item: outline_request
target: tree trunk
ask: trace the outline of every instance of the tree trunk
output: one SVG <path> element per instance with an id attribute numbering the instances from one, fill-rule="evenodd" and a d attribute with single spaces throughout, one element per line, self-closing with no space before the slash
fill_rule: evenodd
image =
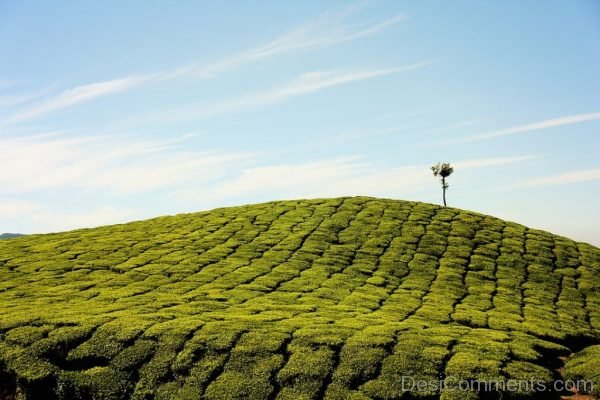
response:
<path id="1" fill-rule="evenodd" d="M 447 206 L 446 201 L 446 187 L 447 187 L 445 183 L 445 179 L 446 178 L 442 177 L 443 196 L 443 200 L 444 206 Z"/>

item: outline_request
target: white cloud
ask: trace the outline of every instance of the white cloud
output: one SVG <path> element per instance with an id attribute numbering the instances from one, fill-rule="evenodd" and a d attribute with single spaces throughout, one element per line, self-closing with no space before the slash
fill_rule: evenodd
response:
<path id="1" fill-rule="evenodd" d="M 515 135 L 540 130 L 556 127 L 580 123 L 597 120 L 600 120 L 600 112 L 595 113 L 581 114 L 550 119 L 524 125 L 504 129 L 484 134 L 464 137 L 454 140 L 444 141 L 443 144 L 454 143 L 462 143 L 486 140 L 504 136 Z"/>
<path id="2" fill-rule="evenodd" d="M 0 80 L 0 90 L 3 90 L 7 88 L 13 87 L 20 83 L 19 81 L 13 80 Z"/>
<path id="3" fill-rule="evenodd" d="M 295 50 L 328 47 L 374 35 L 407 19 L 402 15 L 397 15 L 391 18 L 374 23 L 364 23 L 352 26 L 343 25 L 345 17 L 353 13 L 344 11 L 339 13 L 325 13 L 318 18 L 303 25 L 265 44 L 232 55 L 209 64 L 195 63 L 162 73 L 160 79 L 166 80 L 184 76 L 192 76 L 207 79 L 214 78 L 222 73 L 249 63 Z"/>
<path id="4" fill-rule="evenodd" d="M 151 76 L 132 76 L 128 77 L 87 84 L 75 87 L 62 92 L 39 103 L 35 104 L 7 119 L 5 123 L 9 124 L 23 121 L 38 117 L 48 113 L 83 103 L 99 97 L 124 91 L 140 85 L 151 80 Z"/>
<path id="5" fill-rule="evenodd" d="M 480 120 L 470 120 L 435 128 L 428 129 L 419 131 L 409 124 L 404 124 L 377 129 L 364 127 L 354 132 L 346 133 L 325 137 L 319 140 L 319 143 L 323 145 L 332 145 L 340 143 L 344 143 L 350 141 L 387 135 L 400 132 L 413 136 L 420 136 L 432 133 L 436 133 L 474 125 L 480 122 Z M 401 118 L 409 118 L 419 113 L 416 113 L 401 115 Z M 385 119 L 380 117 L 377 119 Z"/>
<path id="6" fill-rule="evenodd" d="M 124 121 L 124 125 L 129 127 L 134 125 L 161 122 L 169 122 L 208 118 L 216 115 L 258 108 L 284 101 L 290 98 L 306 95 L 332 87 L 417 69 L 425 67 L 435 63 L 435 61 L 426 61 L 398 67 L 360 71 L 317 71 L 304 74 L 279 87 L 273 89 L 232 98 L 216 104 L 193 104 L 173 110 L 142 115 Z"/>
<path id="7" fill-rule="evenodd" d="M 502 165 L 506 165 L 531 160 L 540 156 L 534 155 L 529 155 L 527 156 L 505 157 L 501 157 L 469 160 L 452 163 L 453 167 L 457 170 L 462 170 L 471 169 L 494 166 Z"/>
<path id="8" fill-rule="evenodd" d="M 6 167 L 0 170 L 0 194 L 14 194 L 52 188 L 102 189 L 118 193 L 147 191 L 172 186 L 187 181 L 202 182 L 219 177 L 231 166 L 253 157 L 252 153 L 236 153 L 217 151 L 209 152 L 187 151 L 182 140 L 193 140 L 189 138 L 173 140 L 146 140 L 108 135 L 76 138 L 53 134 L 47 134 L 15 138 L 0 138 L 0 157 Z"/>
<path id="9" fill-rule="evenodd" d="M 516 187 L 538 187 L 560 185 L 592 181 L 600 180 L 600 168 L 594 169 L 572 171 L 555 175 L 525 181 L 516 185 Z"/>
<path id="10" fill-rule="evenodd" d="M 12 199 L 0 199 L 0 218 L 4 219 L 17 217 L 28 214 L 34 211 L 41 209 L 41 205 L 32 201 Z"/>
<path id="11" fill-rule="evenodd" d="M 89 228 L 104 225 L 124 222 L 132 213 L 128 211 L 118 210 L 112 207 L 108 207 L 102 206 L 87 212 L 61 212 L 52 210 L 45 208 L 29 215 L 29 218 L 36 226 L 43 227 L 41 231 L 36 231 L 36 233 L 41 233 L 68 230 L 80 228 Z"/>
<path id="12" fill-rule="evenodd" d="M 320 188 L 331 183 L 362 173 L 368 165 L 357 157 L 348 157 L 309 163 L 267 166 L 251 168 L 243 170 L 238 178 L 219 185 L 210 192 L 209 196 L 214 199 L 233 197 L 237 195 L 246 195 L 250 193 L 260 193 L 266 191 L 280 191 L 284 193 L 293 190 L 300 194 L 306 190 L 314 190 L 316 185 Z"/>
<path id="13" fill-rule="evenodd" d="M 209 187 L 188 188 L 175 192 L 174 197 L 190 201 L 205 200 L 209 199 L 215 203 L 230 199 L 240 198 L 252 201 L 261 196 L 272 198 L 296 198 L 353 195 L 389 196 L 406 195 L 430 186 L 432 181 L 431 172 L 427 166 L 403 166 L 385 169 L 377 168 L 361 157 L 345 157 L 300 164 L 284 164 L 243 169 L 238 177 Z M 531 159 L 534 156 L 520 156 L 470 160 L 452 163 L 463 171 L 471 169 L 491 167 L 516 163 Z"/>
<path id="14" fill-rule="evenodd" d="M 435 133 L 448 131 L 453 130 L 458 128 L 462 128 L 479 124 L 482 120 L 468 120 L 448 125 L 436 128 L 432 128 L 421 132 L 422 134 L 429 133 Z"/>
<path id="15" fill-rule="evenodd" d="M 35 92 L 5 95 L 0 95 L 0 110 L 16 106 L 20 104 L 25 103 L 42 96 L 49 92 L 51 88 L 46 88 Z"/>
<path id="16" fill-rule="evenodd" d="M 432 178 L 428 167 L 423 165 L 378 168 L 363 157 L 345 157 L 304 163 L 251 166 L 258 158 L 251 154 L 215 152 L 195 153 L 183 151 L 185 142 L 171 141 L 144 141 L 107 136 L 77 139 L 50 134 L 12 140 L 9 147 L 5 139 L 0 139 L 0 149 L 12 148 L 3 156 L 10 168 L 0 170 L 0 221 L 10 221 L 23 231 L 44 232 L 115 223 L 140 216 L 130 210 L 107 207 L 101 204 L 91 210 L 81 211 L 58 210 L 47 205 L 16 198 L 34 194 L 38 199 L 41 189 L 58 189 L 68 194 L 76 190 L 116 193 L 147 192 L 166 188 L 171 202 L 184 209 L 193 205 L 193 210 L 209 206 L 220 206 L 233 202 L 252 202 L 276 198 L 297 198 L 352 195 L 368 195 L 384 197 L 407 196 L 426 188 L 432 187 Z M 521 162 L 532 158 L 528 156 L 459 161 L 453 164 L 463 171 Z"/>
<path id="17" fill-rule="evenodd" d="M 199 109 L 201 115 L 210 116 L 216 114 L 253 108 L 280 102 L 290 98 L 305 95 L 323 90 L 332 87 L 341 85 L 421 68 L 432 64 L 434 62 L 428 61 L 408 65 L 399 67 L 380 69 L 361 71 L 317 71 L 304 74 L 282 86 L 271 90 L 256 93 L 236 98 L 211 106 Z"/>
<path id="18" fill-rule="evenodd" d="M 350 9 L 339 13 L 325 13 L 317 19 L 309 22 L 265 44 L 223 58 L 211 63 L 195 63 L 148 75 L 135 75 L 109 80 L 84 84 L 64 91 L 36 104 L 32 104 L 13 116 L 4 120 L 2 124 L 8 125 L 36 118 L 55 111 L 75 106 L 99 97 L 132 89 L 148 83 L 153 83 L 170 80 L 182 77 L 194 77 L 204 79 L 214 78 L 222 73 L 239 67 L 246 64 L 277 55 L 300 49 L 323 48 L 366 37 L 376 34 L 404 20 L 403 15 L 397 15 L 391 18 L 373 23 L 364 23 L 350 26 L 344 24 L 344 19 L 354 11 Z M 0 108 L 3 104 L 14 105 L 26 102 L 34 97 L 12 96 L 0 99 Z"/>
<path id="19" fill-rule="evenodd" d="M 233 165 L 253 157 L 255 154 L 245 153 L 221 153 L 200 152 L 196 153 L 182 153 L 152 158 L 139 163 L 121 166 L 102 171 L 89 178 L 83 185 L 92 188 L 107 188 L 120 193 L 137 191 L 141 192 L 154 190 L 167 187 L 173 187 L 190 182 L 203 183 L 222 177 Z"/>
<path id="20" fill-rule="evenodd" d="M 102 206 L 87 211 L 71 212 L 60 211 L 49 207 L 41 203 L 28 200 L 12 199 L 0 199 L 0 218 L 3 222 L 11 220 L 19 221 L 13 226 L 19 226 L 16 230 L 20 233 L 43 233 L 98 226 L 115 223 L 123 222 L 133 217 L 134 213 L 128 210 L 119 210 L 112 207 Z"/>
<path id="21" fill-rule="evenodd" d="M 417 69 L 431 65 L 435 61 L 426 61 L 398 67 L 363 71 L 346 72 L 340 71 L 317 71 L 304 74 L 284 87 L 274 91 L 269 95 L 264 94 L 258 97 L 266 97 L 269 101 L 272 96 L 277 100 L 281 97 L 285 97 L 296 96 L 314 92 L 329 87 L 353 82 Z"/>

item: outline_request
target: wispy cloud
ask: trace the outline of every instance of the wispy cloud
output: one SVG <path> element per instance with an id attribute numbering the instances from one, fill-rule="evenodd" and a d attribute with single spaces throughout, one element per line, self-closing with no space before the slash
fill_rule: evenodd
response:
<path id="1" fill-rule="evenodd" d="M 471 126 L 476 125 L 482 122 L 481 120 L 477 119 L 471 119 L 473 120 L 468 120 L 440 127 L 433 128 L 422 131 L 421 134 L 424 134 L 444 132 Z"/>
<path id="2" fill-rule="evenodd" d="M 94 99 L 99 97 L 124 91 L 141 85 L 153 79 L 149 74 L 148 76 L 133 76 L 105 81 L 82 85 L 64 91 L 41 102 L 34 104 L 4 121 L 9 124 L 31 119 L 55 111 L 80 104 Z"/>
<path id="3" fill-rule="evenodd" d="M 31 104 L 23 110 L 1 122 L 8 125 L 37 118 L 52 112 L 81 104 L 102 96 L 130 90 L 149 83 L 163 82 L 184 77 L 189 77 L 203 79 L 212 79 L 225 72 L 259 60 L 301 49 L 324 48 L 374 35 L 406 19 L 403 15 L 396 15 L 388 19 L 370 23 L 363 23 L 352 25 L 347 24 L 346 19 L 353 12 L 352 8 L 336 13 L 325 13 L 315 20 L 309 22 L 269 42 L 211 62 L 198 62 L 146 75 L 133 75 L 105 81 L 95 82 L 77 86 L 50 97 L 38 103 Z M 3 102 L 12 105 L 26 102 L 32 99 L 20 97 L 8 97 L 0 100 L 0 108 Z"/>
<path id="4" fill-rule="evenodd" d="M 469 160 L 452 163 L 456 169 L 465 170 L 477 168 L 505 165 L 523 162 L 534 159 L 540 157 L 537 155 L 529 155 L 525 156 L 505 157 L 500 157 L 480 159 Z"/>
<path id="5" fill-rule="evenodd" d="M 486 140 L 505 136 L 516 135 L 534 131 L 547 129 L 562 126 L 576 124 L 596 120 L 600 120 L 600 112 L 593 113 L 581 114 L 550 119 L 528 124 L 513 127 L 478 135 L 473 135 L 441 142 L 443 144 L 472 142 Z"/>
<path id="6" fill-rule="evenodd" d="M 0 220 L 15 221 L 16 225 L 33 227 L 39 232 L 98 225 L 139 218 L 140 213 L 125 209 L 115 209 L 103 203 L 92 204 L 90 210 L 63 211 L 49 205 L 26 200 L 33 195 L 36 199 L 48 189 L 56 189 L 76 196 L 101 194 L 110 198 L 120 194 L 151 193 L 178 205 L 174 208 L 195 210 L 229 203 L 255 202 L 267 199 L 329 196 L 363 194 L 378 196 L 406 196 L 431 186 L 431 175 L 426 165 L 416 165 L 379 168 L 364 157 L 352 156 L 293 164 L 289 163 L 257 166 L 260 160 L 257 154 L 219 151 L 189 151 L 187 141 L 195 138 L 182 138 L 175 140 L 152 140 L 111 135 L 87 137 L 74 137 L 61 134 L 50 133 L 18 138 L 0 138 L 0 156 L 9 168 L 0 169 Z M 533 156 L 519 156 L 461 161 L 455 163 L 462 171 L 522 162 Z"/>
<path id="7" fill-rule="evenodd" d="M 16 86 L 20 82 L 13 80 L 0 80 L 0 90 L 4 90 L 4 89 Z"/>
<path id="8" fill-rule="evenodd" d="M 396 15 L 388 19 L 372 23 L 363 23 L 356 25 L 348 26 L 344 20 L 354 12 L 345 10 L 337 13 L 326 13 L 317 18 L 298 27 L 267 43 L 240 52 L 210 63 L 195 63 L 164 72 L 160 79 L 171 79 L 185 76 L 189 76 L 207 79 L 213 78 L 225 72 L 253 62 L 296 50 L 316 48 L 325 48 L 374 35 L 407 19 L 404 15 Z"/>
<path id="9" fill-rule="evenodd" d="M 21 104 L 26 103 L 43 96 L 50 92 L 51 86 L 38 91 L 29 93 L 24 93 L 5 95 L 0 95 L 0 110 L 16 106 Z"/>
<path id="10" fill-rule="evenodd" d="M 600 168 L 592 169 L 572 171 L 545 177 L 528 180 L 517 184 L 514 186 L 520 188 L 527 187 L 537 187 L 561 185 L 584 182 L 600 180 Z"/>
<path id="11" fill-rule="evenodd" d="M 150 113 L 123 120 L 123 126 L 130 127 L 138 124 L 157 123 L 202 119 L 228 113 L 254 109 L 281 102 L 291 98 L 311 94 L 332 87 L 422 68 L 433 64 L 437 61 L 426 61 L 398 67 L 360 71 L 317 71 L 304 74 L 281 86 L 268 90 L 237 97 L 213 104 L 194 104 L 167 111 Z"/>
<path id="12" fill-rule="evenodd" d="M 209 188 L 203 187 L 189 187 L 175 192 L 174 197 L 190 201 L 211 200 L 218 204 L 231 200 L 244 201 L 256 201 L 261 199 L 319 197 L 347 195 L 399 196 L 403 197 L 427 187 L 431 187 L 432 179 L 430 169 L 424 165 L 401 166 L 384 169 L 378 168 L 365 158 L 356 156 L 330 159 L 306 163 L 270 165 L 243 169 L 236 178 L 217 183 Z M 460 161 L 453 164 L 462 171 L 517 163 L 529 160 L 535 156 L 516 156 Z"/>
<path id="13" fill-rule="evenodd" d="M 125 222 L 125 220 L 135 218 L 135 213 L 130 210 L 117 209 L 113 207 L 105 206 L 96 207 L 89 210 L 64 212 L 40 203 L 27 200 L 9 199 L 0 199 L 0 218 L 4 221 L 19 220 L 21 228 L 20 233 L 43 233 L 61 231 L 80 228 L 86 228 L 115 223 Z"/>
<path id="14" fill-rule="evenodd" d="M 118 209 L 113 207 L 102 206 L 88 210 L 76 212 L 62 212 L 44 206 L 27 216 L 36 227 L 35 233 L 43 233 L 61 231 L 82 228 L 88 228 L 105 225 L 118 223 L 122 223 L 128 220 L 135 219 L 135 213 L 131 210 Z"/>
<path id="15" fill-rule="evenodd" d="M 383 128 L 372 128 L 364 127 L 357 131 L 330 136 L 319 140 L 319 144 L 324 145 L 331 145 L 350 141 L 363 139 L 399 133 L 403 133 L 404 135 L 417 136 L 421 137 L 427 134 L 443 132 L 465 127 L 472 126 L 480 123 L 480 120 L 470 120 L 439 127 L 428 129 L 421 129 L 415 128 L 414 124 L 400 124 Z M 407 114 L 401 117 L 409 118 L 419 114 Z"/>
<path id="16" fill-rule="evenodd" d="M 19 217 L 26 215 L 41 208 L 41 204 L 27 200 L 21 200 L 15 199 L 9 198 L 11 199 L 0 199 L 0 218 L 5 219 Z"/>
<path id="17" fill-rule="evenodd" d="M 185 141 L 194 139 L 188 138 L 173 140 L 153 140 L 109 135 L 78 138 L 54 134 L 47 134 L 15 138 L 0 138 L 0 156 L 7 168 L 0 169 L 0 195 L 27 193 L 50 188 L 96 190 L 110 191 L 114 193 L 141 192 L 174 186 L 188 181 L 199 182 L 206 182 L 221 176 L 231 167 L 253 157 L 251 153 L 215 151 L 187 151 Z"/>

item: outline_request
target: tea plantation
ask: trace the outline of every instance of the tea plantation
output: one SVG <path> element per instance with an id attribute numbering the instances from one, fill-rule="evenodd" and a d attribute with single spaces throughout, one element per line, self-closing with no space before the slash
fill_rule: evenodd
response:
<path id="1" fill-rule="evenodd" d="M 28 236 L 0 241 L 0 399 L 212 399 L 459 399 L 498 398 L 476 390 L 464 392 L 451 386 L 403 392 L 403 377 L 431 381 L 442 379 L 473 381 L 520 379 L 551 383 L 564 377 L 591 380 L 600 388 L 600 248 L 480 214 L 421 203 L 358 197 L 276 202 L 167 217 L 119 225 L 53 234 Z M 504 393 L 504 398 L 551 398 L 549 394 L 526 389 Z"/>

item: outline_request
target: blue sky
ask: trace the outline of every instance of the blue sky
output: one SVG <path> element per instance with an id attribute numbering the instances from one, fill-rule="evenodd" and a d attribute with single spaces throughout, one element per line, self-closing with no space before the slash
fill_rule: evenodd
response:
<path id="1" fill-rule="evenodd" d="M 364 195 L 440 203 L 441 189 L 428 167 L 438 161 L 450 161 L 455 167 L 448 194 L 449 205 L 490 214 L 600 245 L 600 212 L 597 205 L 600 192 L 600 5 L 597 1 L 497 2 L 464 1 L 266 2 L 146 2 L 0 1 L 0 232 L 45 232 L 87 227 L 231 205 L 292 198 Z"/>

